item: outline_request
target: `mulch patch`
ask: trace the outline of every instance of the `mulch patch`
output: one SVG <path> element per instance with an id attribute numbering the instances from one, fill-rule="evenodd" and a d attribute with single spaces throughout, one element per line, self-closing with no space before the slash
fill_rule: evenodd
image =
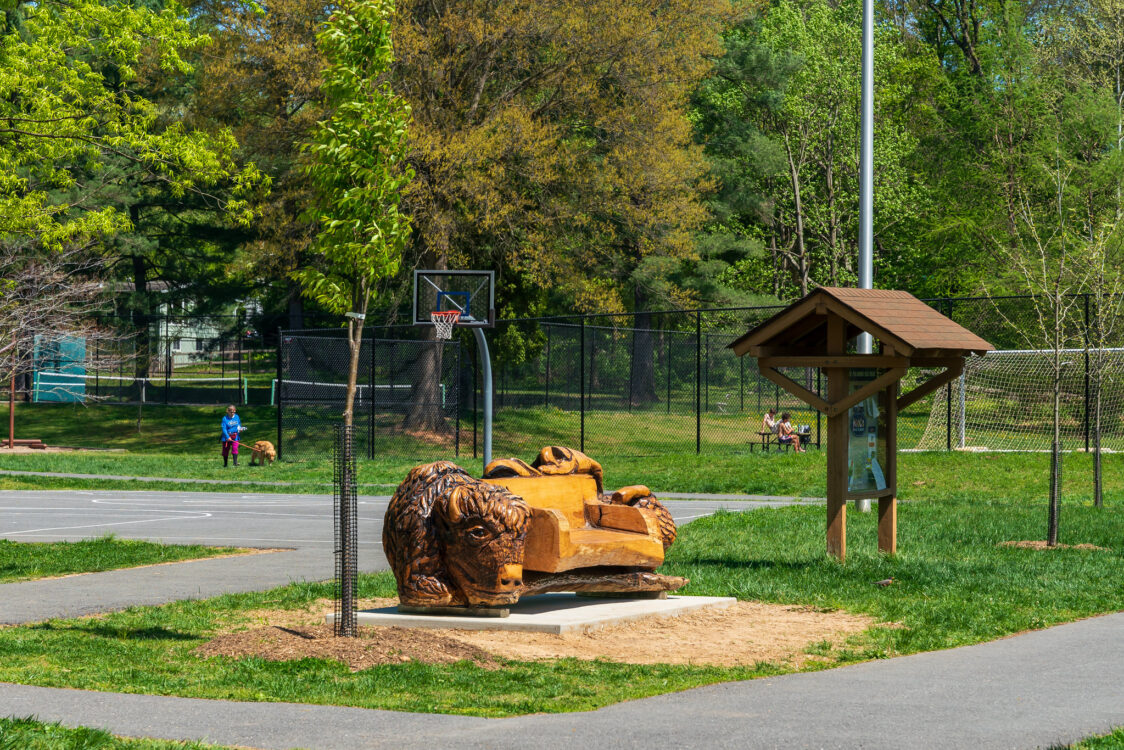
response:
<path id="1" fill-rule="evenodd" d="M 253 656 L 270 661 L 287 661 L 305 658 L 322 658 L 346 663 L 353 672 L 379 665 L 417 661 L 429 664 L 448 664 L 466 660 L 484 668 L 495 668 L 499 666 L 495 658 L 486 651 L 430 630 L 402 628 L 359 628 L 359 636 L 352 638 L 336 638 L 330 625 L 294 627 L 271 626 L 224 634 L 195 649 L 193 653 L 202 657 L 221 656 L 237 658 Z"/>

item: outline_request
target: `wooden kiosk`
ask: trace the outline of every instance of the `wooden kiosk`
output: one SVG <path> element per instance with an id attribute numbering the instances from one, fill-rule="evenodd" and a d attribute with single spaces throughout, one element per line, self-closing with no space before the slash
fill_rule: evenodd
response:
<path id="1" fill-rule="evenodd" d="M 737 355 L 758 357 L 760 373 L 827 416 L 827 552 L 843 561 L 846 553 L 846 502 L 853 499 L 878 498 L 878 549 L 890 553 L 896 552 L 897 412 L 961 375 L 966 356 L 983 354 L 995 347 L 904 291 L 820 287 L 728 345 Z M 823 368 L 827 378 L 826 400 L 780 372 L 779 368 Z M 899 382 L 910 368 L 944 369 L 906 394 L 899 394 Z M 854 354 L 854 338 L 865 331 L 875 339 L 875 354 Z"/>

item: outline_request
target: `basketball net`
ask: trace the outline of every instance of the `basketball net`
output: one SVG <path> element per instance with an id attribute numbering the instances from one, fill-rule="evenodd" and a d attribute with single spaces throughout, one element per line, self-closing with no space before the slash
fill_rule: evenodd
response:
<path id="1" fill-rule="evenodd" d="M 436 311 L 431 313 L 431 320 L 434 325 L 437 339 L 451 339 L 453 329 L 461 316 L 461 312 L 454 310 L 448 311 Z"/>

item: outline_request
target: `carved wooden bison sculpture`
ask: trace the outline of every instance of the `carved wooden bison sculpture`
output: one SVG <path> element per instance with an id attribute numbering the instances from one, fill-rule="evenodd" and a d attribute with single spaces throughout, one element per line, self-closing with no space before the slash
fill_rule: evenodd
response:
<path id="1" fill-rule="evenodd" d="M 443 461 L 415 467 L 391 498 L 383 528 L 384 550 L 397 581 L 400 606 L 425 609 L 499 607 L 516 602 L 522 594 L 558 591 L 610 592 L 654 595 L 684 586 L 687 580 L 654 573 L 677 534 L 672 516 L 643 485 L 624 488 L 610 495 L 602 492 L 602 467 L 583 453 L 566 448 L 547 447 L 531 466 L 518 459 L 502 459 L 487 466 L 484 480 L 475 479 L 451 462 Z"/>
<path id="2" fill-rule="evenodd" d="M 385 554 L 395 575 L 401 604 L 414 607 L 475 606 L 497 606 L 517 602 L 522 588 L 522 558 L 530 511 L 523 501 L 502 488 L 479 481 L 451 462 L 443 461 L 415 467 L 393 495 L 384 520 L 383 541 Z"/>

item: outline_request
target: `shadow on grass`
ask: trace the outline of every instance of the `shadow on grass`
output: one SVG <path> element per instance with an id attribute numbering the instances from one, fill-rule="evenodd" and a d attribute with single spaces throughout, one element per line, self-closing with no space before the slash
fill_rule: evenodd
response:
<path id="1" fill-rule="evenodd" d="M 696 558 L 692 559 L 678 559 L 673 561 L 676 566 L 702 566 L 749 570 L 787 570 L 794 571 L 807 569 L 819 564 L 814 561 L 781 561 L 765 559 L 706 558 Z"/>
<path id="2" fill-rule="evenodd" d="M 198 635 L 172 630 L 157 626 L 141 628 L 125 628 L 106 625 L 92 625 L 86 624 L 78 625 L 56 626 L 49 622 L 30 626 L 36 630 L 46 630 L 60 632 L 66 631 L 89 634 L 106 638 L 132 640 L 158 640 L 177 641 L 198 640 Z"/>

